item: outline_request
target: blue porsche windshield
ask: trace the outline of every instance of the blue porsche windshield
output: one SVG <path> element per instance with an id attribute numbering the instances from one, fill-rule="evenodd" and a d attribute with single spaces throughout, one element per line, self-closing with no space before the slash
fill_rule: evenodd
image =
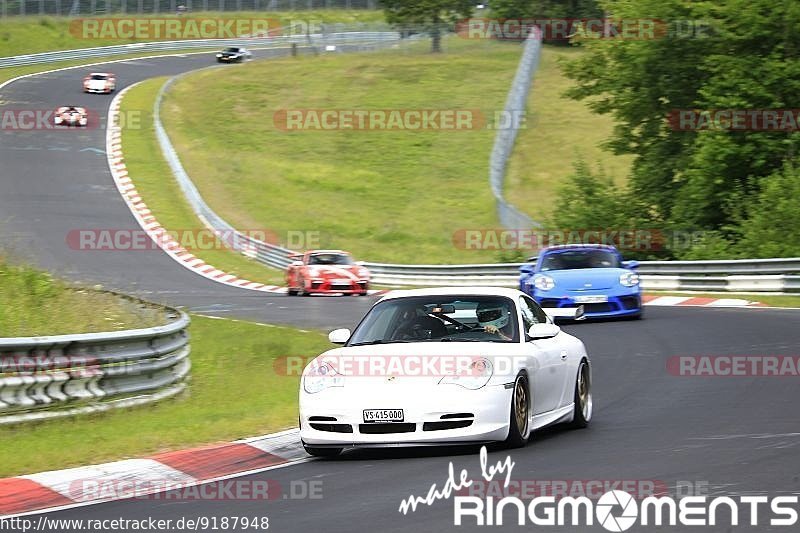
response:
<path id="1" fill-rule="evenodd" d="M 616 253 L 610 251 L 594 249 L 589 250 L 573 249 L 557 251 L 550 252 L 542 258 L 541 264 L 538 270 L 545 271 L 575 269 L 602 268 L 620 268 L 619 259 Z"/>

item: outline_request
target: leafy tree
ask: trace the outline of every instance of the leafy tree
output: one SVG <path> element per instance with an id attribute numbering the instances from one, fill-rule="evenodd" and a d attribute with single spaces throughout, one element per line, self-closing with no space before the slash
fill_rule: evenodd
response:
<path id="1" fill-rule="evenodd" d="M 737 246 L 740 256 L 760 258 L 779 257 L 800 257 L 800 199 L 800 168 L 787 164 L 782 169 L 763 179 L 761 185 L 761 191 L 757 197 L 748 202 L 746 218 L 736 229 L 742 234 Z"/>
<path id="2" fill-rule="evenodd" d="M 578 85 L 567 93 L 575 99 L 585 99 L 595 112 L 611 114 L 618 123 L 606 147 L 618 154 L 636 154 L 630 178 L 631 195 L 646 202 L 648 214 L 667 227 L 711 231 L 708 241 L 691 253 L 737 253 L 728 246 L 741 237 L 753 245 L 752 232 L 761 215 L 748 208 L 742 220 L 742 203 L 761 197 L 773 182 L 790 180 L 785 165 L 796 165 L 800 136 L 799 132 L 709 131 L 678 131 L 671 128 L 666 118 L 675 109 L 742 109 L 797 108 L 800 91 L 800 2 L 765 0 L 719 0 L 715 2 L 693 2 L 686 0 L 606 0 L 601 5 L 617 19 L 656 19 L 668 22 L 666 34 L 650 40 L 602 39 L 583 43 L 588 52 L 566 66 L 566 72 Z M 759 246 L 760 253 L 785 253 L 792 248 Z M 784 221 L 798 229 L 797 218 L 786 217 Z M 746 229 L 744 236 L 733 228 Z M 779 170 L 783 178 L 774 177 Z"/>
<path id="3" fill-rule="evenodd" d="M 574 165 L 574 173 L 568 177 L 557 193 L 557 209 L 549 222 L 552 227 L 567 231 L 576 231 L 605 229 L 621 231 L 642 230 L 657 230 L 649 219 L 646 206 L 624 188 L 617 186 L 611 178 L 605 175 L 602 169 L 594 174 L 584 159 L 578 159 Z M 657 233 L 653 232 L 653 244 L 658 246 L 648 250 L 622 250 L 626 257 L 641 259 L 662 255 L 662 242 Z"/>
<path id="4" fill-rule="evenodd" d="M 603 11 L 596 0 L 490 0 L 487 4 L 494 15 L 500 18 L 518 19 L 523 18 L 560 18 L 573 19 L 602 17 Z"/>
<path id="5" fill-rule="evenodd" d="M 387 22 L 404 26 L 412 26 L 430 34 L 432 39 L 432 52 L 441 52 L 441 37 L 443 26 L 453 23 L 460 19 L 469 17 L 475 4 L 472 0 L 381 0 Z"/>
<path id="6" fill-rule="evenodd" d="M 603 11 L 596 0 L 490 0 L 488 4 L 494 16 L 503 19 L 598 19 L 603 17 Z M 550 38 L 545 30 L 543 38 L 545 42 L 558 44 L 569 45 L 569 40 Z"/>

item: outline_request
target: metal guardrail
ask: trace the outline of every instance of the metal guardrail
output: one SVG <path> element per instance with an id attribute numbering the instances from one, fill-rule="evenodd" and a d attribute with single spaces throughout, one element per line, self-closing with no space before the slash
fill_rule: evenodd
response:
<path id="1" fill-rule="evenodd" d="M 152 402 L 178 394 L 185 388 L 191 365 L 189 357 L 190 349 L 187 330 L 190 320 L 185 313 L 170 309 L 172 321 L 165 325 L 151 328 L 112 332 L 38 337 L 0 338 L 0 425 L 102 411 Z"/>
<path id="2" fill-rule="evenodd" d="M 738 292 L 800 292 L 800 258 L 780 259 L 717 260 L 699 261 L 642 261 L 637 269 L 641 276 L 643 288 L 653 290 L 727 291 Z M 519 286 L 519 268 L 527 263 L 482 264 L 470 265 L 398 265 L 366 263 L 377 282 L 392 285 L 459 285 L 463 284 Z"/>
<path id="3" fill-rule="evenodd" d="M 505 200 L 503 191 L 508 160 L 512 153 L 518 132 L 518 126 L 515 119 L 511 127 L 498 129 L 489 162 L 489 183 L 496 202 L 496 210 L 499 222 L 504 227 L 511 229 L 529 229 L 542 226 L 535 222 L 527 215 Z M 533 80 L 533 76 L 538 66 L 541 50 L 540 32 L 532 32 L 526 40 L 515 77 L 510 88 L 504 108 L 506 115 L 514 117 L 521 116 L 525 113 L 529 91 Z"/>
<path id="4" fill-rule="evenodd" d="M 276 37 L 245 37 L 233 39 L 214 39 L 163 41 L 49 52 L 0 58 L 0 68 L 52 63 L 62 61 L 154 52 L 226 48 L 230 46 L 243 46 L 255 49 L 264 49 L 289 46 L 293 44 L 305 45 L 311 42 L 321 46 L 343 44 L 371 44 L 377 41 L 393 41 L 400 38 L 400 33 L 389 31 L 370 31 L 368 32 L 339 32 L 320 34 L 280 36 Z"/>

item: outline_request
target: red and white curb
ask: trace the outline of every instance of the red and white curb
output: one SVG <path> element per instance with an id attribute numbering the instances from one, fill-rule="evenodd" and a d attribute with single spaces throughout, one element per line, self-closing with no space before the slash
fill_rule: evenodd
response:
<path id="1" fill-rule="evenodd" d="M 141 197 L 128 173 L 124 160 L 121 141 L 122 132 L 118 120 L 122 98 L 127 91 L 138 84 L 134 84 L 120 91 L 110 103 L 107 125 L 106 150 L 109 168 L 115 183 L 126 204 L 141 227 L 161 249 L 180 264 L 197 274 L 220 283 L 251 290 L 274 293 L 286 293 L 286 288 L 249 281 L 218 269 L 192 254 L 177 242 L 157 220 Z"/>
<path id="2" fill-rule="evenodd" d="M 125 460 L 96 465 L 0 479 L 0 518 L 50 511 L 130 498 L 142 498 L 171 490 L 180 490 L 285 466 L 309 458 L 302 447 L 297 428 L 281 432 L 230 443 L 158 454 L 147 458 Z M 191 493 L 202 498 L 205 491 L 198 490 Z"/>
<path id="3" fill-rule="evenodd" d="M 659 295 L 643 295 L 642 300 L 644 305 L 651 306 L 684 306 L 707 307 L 765 307 L 765 304 L 758 302 L 735 298 L 718 298 L 702 297 L 680 296 L 660 296 Z"/>

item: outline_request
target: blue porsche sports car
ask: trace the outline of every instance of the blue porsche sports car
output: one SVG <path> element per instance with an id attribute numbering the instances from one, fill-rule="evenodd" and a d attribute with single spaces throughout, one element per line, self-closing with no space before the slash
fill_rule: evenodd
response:
<path id="1" fill-rule="evenodd" d="M 615 247 L 607 245 L 559 245 L 542 249 L 534 264 L 525 264 L 520 269 L 520 290 L 532 296 L 540 306 L 549 308 L 558 307 L 575 307 L 583 304 L 585 317 L 625 317 L 638 318 L 643 313 L 639 277 L 635 270 L 638 265 L 638 261 L 623 261 L 621 255 Z"/>

